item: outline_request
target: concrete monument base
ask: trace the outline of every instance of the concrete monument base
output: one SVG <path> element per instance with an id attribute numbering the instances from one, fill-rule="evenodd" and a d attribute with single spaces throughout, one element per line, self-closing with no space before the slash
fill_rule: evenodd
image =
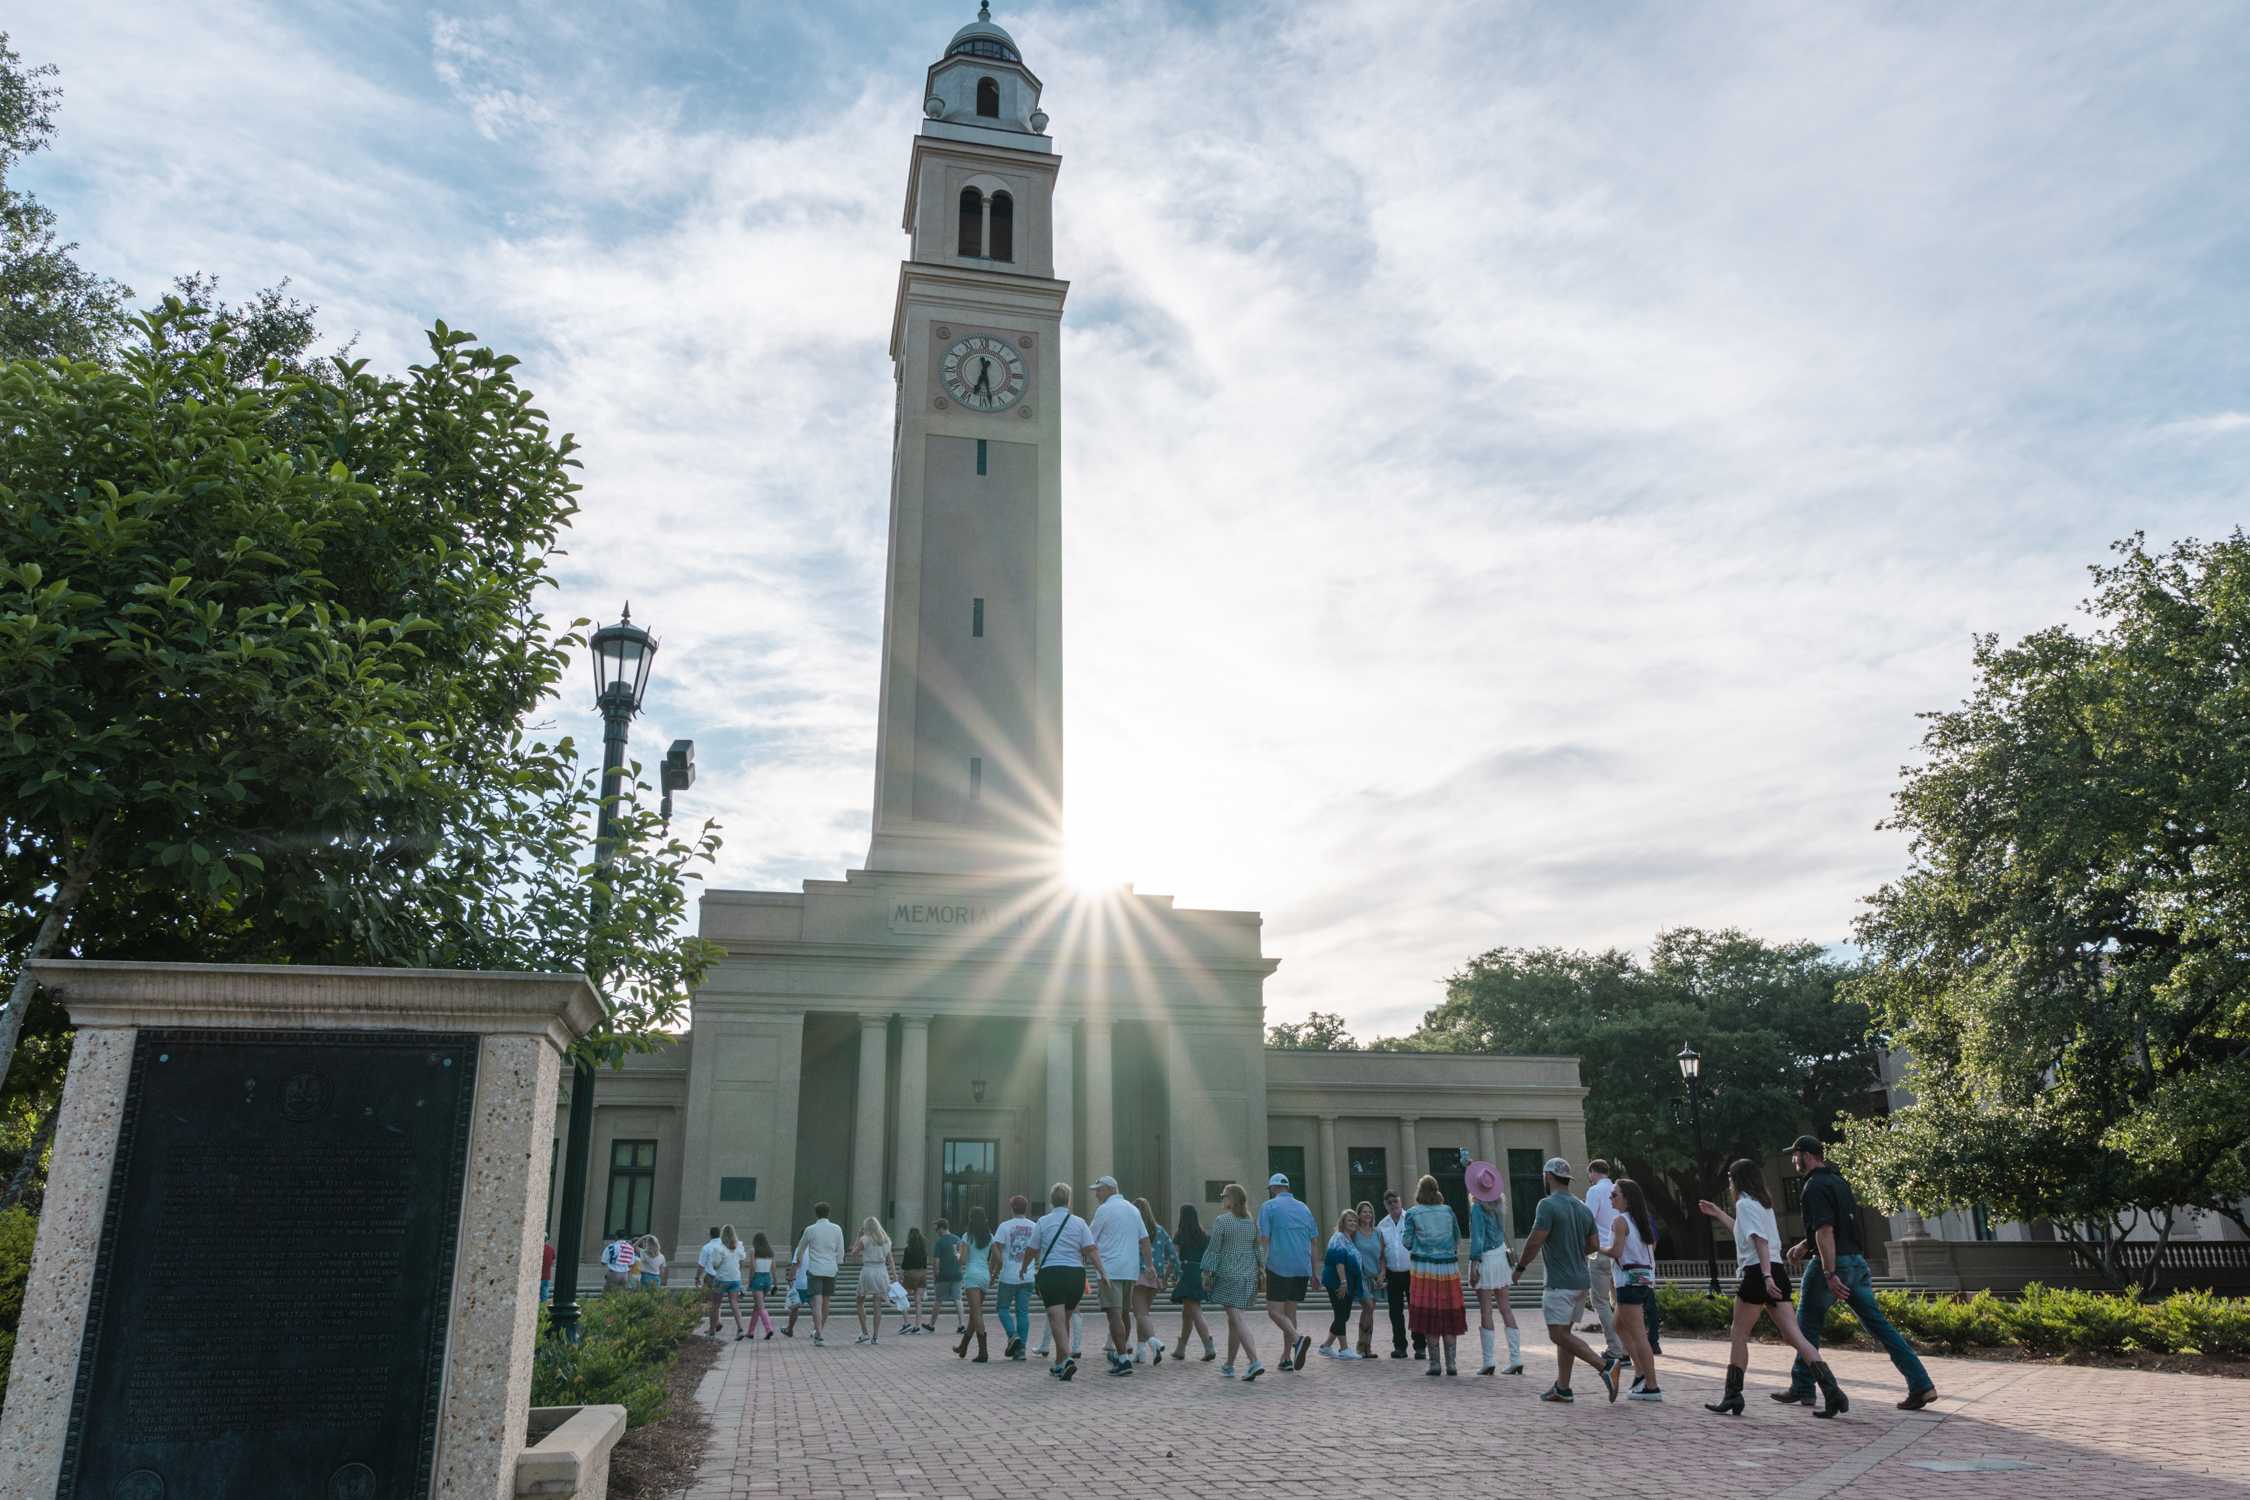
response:
<path id="1" fill-rule="evenodd" d="M 78 1027 L 0 1432 L 0 1495 L 75 1495 L 83 1483 L 139 1497 L 241 1484 L 239 1463 L 330 1464 L 327 1494 L 425 1494 L 449 1500 L 510 1500 L 526 1438 L 551 1135 L 562 1050 L 600 1018 L 599 998 L 583 975 L 48 960 L 34 967 Z M 258 1273 L 242 1276 L 241 1296 L 191 1313 L 160 1304 L 156 1323 L 120 1326 L 140 1248 L 118 1232 L 126 1222 L 164 1225 L 167 1257 L 235 1256 L 242 1267 L 265 1264 L 276 1233 L 306 1234 L 305 1210 L 233 1177 L 223 1244 L 202 1192 L 186 1184 L 184 1162 L 207 1175 L 270 1133 L 274 1161 L 306 1178 L 291 1141 L 367 1140 L 333 1156 L 328 1190 L 352 1213 L 393 1216 L 450 1253 L 385 1271 L 378 1234 L 335 1233 L 336 1273 L 364 1283 L 333 1285 L 330 1306 L 294 1325 L 290 1298 Z M 337 1330 L 357 1290 L 364 1303 L 388 1297 L 429 1333 L 414 1379 L 363 1396 L 417 1413 L 406 1466 L 354 1451 L 349 1404 L 306 1405 L 302 1389 L 338 1378 L 331 1361 L 364 1361 L 366 1342 L 387 1329 Z M 242 1322 L 241 1378 L 166 1388 L 115 1371 L 195 1347 L 218 1319 Z M 429 1180 L 407 1126 L 446 1147 L 447 1202 L 404 1201 L 398 1183 Z M 183 1105 L 161 1091 L 199 1057 L 228 1080 Z M 407 1081 L 372 1083 L 378 1063 Z M 375 1184 L 368 1201 L 351 1200 L 360 1180 Z"/>

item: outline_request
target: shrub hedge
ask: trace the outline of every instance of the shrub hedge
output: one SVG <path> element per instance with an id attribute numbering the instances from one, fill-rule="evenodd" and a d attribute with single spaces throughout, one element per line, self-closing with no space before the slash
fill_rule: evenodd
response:
<path id="1" fill-rule="evenodd" d="M 2191 1353 L 2230 1359 L 2250 1358 L 2250 1300 L 2219 1297 L 2207 1292 L 2179 1292 L 2146 1304 L 2128 1294 L 2049 1288 L 2034 1282 L 2015 1299 L 2003 1299 L 1986 1292 L 1945 1296 L 1878 1290 L 1875 1297 L 1888 1319 L 1917 1346 L 1956 1354 L 1975 1348 L 2017 1348 L 2044 1354 Z M 1733 1299 L 1673 1286 L 1658 1288 L 1664 1327 L 1672 1330 L 1723 1332 L 1730 1326 Z M 1856 1318 L 1843 1306 L 1831 1306 L 1822 1337 L 1823 1344 L 1848 1345 L 1866 1336 Z"/>
<path id="2" fill-rule="evenodd" d="M 581 1339 L 576 1345 L 549 1336 L 548 1309 L 542 1305 L 539 1322 L 540 1336 L 533 1366 L 533 1406 L 623 1405 L 633 1428 L 659 1419 L 667 1413 L 666 1381 L 683 1345 L 703 1319 L 703 1305 L 691 1290 L 611 1292 L 581 1303 Z"/>

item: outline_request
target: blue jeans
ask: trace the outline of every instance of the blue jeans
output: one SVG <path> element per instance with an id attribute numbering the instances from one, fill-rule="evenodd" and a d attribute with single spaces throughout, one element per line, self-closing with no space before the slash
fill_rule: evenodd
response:
<path id="1" fill-rule="evenodd" d="M 1835 1272 L 1846 1288 L 1846 1301 L 1859 1323 L 1879 1341 L 1906 1380 L 1909 1394 L 1935 1386 L 1915 1352 L 1882 1312 L 1873 1293 L 1870 1268 L 1863 1255 L 1839 1255 Z M 1798 1317 L 1807 1340 L 1817 1351 L 1828 1311 L 1835 1299 L 1825 1277 L 1808 1261 L 1799 1294 Z M 1801 1356 L 1793 1363 L 1790 1389 L 1807 1396 L 1815 1390 L 1809 1369 Z"/>
<path id="2" fill-rule="evenodd" d="M 995 1290 L 998 1319 L 1007 1338 L 1011 1341 L 1023 1341 L 1028 1340 L 1030 1295 L 1033 1286 L 1031 1282 L 1000 1283 Z"/>

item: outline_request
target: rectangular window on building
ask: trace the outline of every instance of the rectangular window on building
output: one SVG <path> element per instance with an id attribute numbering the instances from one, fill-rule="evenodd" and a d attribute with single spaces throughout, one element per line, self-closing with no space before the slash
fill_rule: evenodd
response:
<path id="1" fill-rule="evenodd" d="M 1206 1179 L 1204 1183 L 1204 1201 L 1209 1204 L 1219 1203 L 1222 1199 L 1227 1180 L 1219 1179 Z"/>
<path id="2" fill-rule="evenodd" d="M 1436 1179 L 1446 1203 L 1454 1209 L 1462 1235 L 1468 1233 L 1468 1198 L 1465 1185 L 1466 1151 L 1456 1147 L 1431 1147 L 1427 1153 L 1429 1174 Z"/>
<path id="3" fill-rule="evenodd" d="M 1268 1174 L 1281 1173 L 1288 1176 L 1293 1194 L 1310 1205 L 1314 1202 L 1309 1188 L 1305 1166 L 1305 1147 L 1269 1145 Z M 1253 1217 L 1264 1198 L 1264 1188 L 1244 1184 L 1249 1190 Z"/>
<path id="4" fill-rule="evenodd" d="M 719 1197 L 722 1202 L 755 1202 L 757 1194 L 757 1178 L 744 1176 L 721 1176 Z"/>
<path id="5" fill-rule="evenodd" d="M 1348 1151 L 1348 1171 L 1351 1206 L 1365 1201 L 1381 1212 L 1385 1192 L 1389 1186 L 1387 1178 L 1387 1152 L 1386 1148 L 1354 1147 Z"/>
<path id="6" fill-rule="evenodd" d="M 976 471 L 979 476 L 985 476 L 988 472 L 988 455 L 987 440 L 981 438 L 976 440 Z"/>
<path id="7" fill-rule="evenodd" d="M 991 1223 L 999 1223 L 998 1207 L 997 1140 L 985 1139 L 948 1139 L 943 1141 L 940 1215 L 948 1220 L 949 1226 L 956 1233 L 966 1230 L 971 1209 L 982 1207 Z"/>
<path id="8" fill-rule="evenodd" d="M 985 631 L 985 600 L 979 597 L 972 600 L 972 638 L 983 638 Z"/>
<path id="9" fill-rule="evenodd" d="M 603 1233 L 604 1239 L 647 1234 L 652 1219 L 657 1143 L 652 1140 L 615 1140 L 612 1144 L 609 1186 Z"/>
<path id="10" fill-rule="evenodd" d="M 1510 1229 L 1518 1236 L 1528 1235 L 1540 1201 L 1545 1195 L 1542 1174 L 1545 1158 L 1538 1149 L 1510 1149 L 1507 1153 L 1508 1184 L 1510 1199 Z"/>
<path id="11" fill-rule="evenodd" d="M 982 757 L 969 757 L 969 796 L 972 801 L 981 800 L 982 770 Z"/>

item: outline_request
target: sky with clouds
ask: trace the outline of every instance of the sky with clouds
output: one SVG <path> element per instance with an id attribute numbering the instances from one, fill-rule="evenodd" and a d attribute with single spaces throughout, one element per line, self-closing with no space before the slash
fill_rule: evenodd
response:
<path id="1" fill-rule="evenodd" d="M 2250 514 L 2249 9 L 2232 3 L 1800 5 L 1118 2 L 998 7 L 1037 74 L 1059 152 L 1057 272 L 1072 281 L 1063 356 L 1068 795 L 1075 863 L 1194 904 L 1265 912 L 1269 1018 L 1340 1010 L 1362 1034 L 1408 1028 L 1464 958 L 1497 944 L 1640 945 L 1670 924 L 1737 925 L 1774 938 L 1846 939 L 1860 898 L 1902 866 L 1902 839 L 1876 827 L 1926 711 L 1965 694 L 1973 633 L 2017 634 L 2071 618 L 2111 540 L 2218 535 Z M 377 365 L 402 367 L 437 317 L 519 355 L 545 409 L 584 443 L 586 499 L 558 609 L 608 616 L 625 597 L 664 640 L 637 747 L 694 736 L 702 775 L 687 804 L 725 825 L 719 884 L 784 887 L 859 863 L 868 841 L 889 461 L 888 329 L 922 72 L 975 7 L 963 0 L 586 4 L 99 1 L 31 7 L 10 22 L 21 54 L 63 69 L 58 145 L 22 169 L 96 267 L 149 294 L 198 269 L 239 295 L 284 278 Z"/>

